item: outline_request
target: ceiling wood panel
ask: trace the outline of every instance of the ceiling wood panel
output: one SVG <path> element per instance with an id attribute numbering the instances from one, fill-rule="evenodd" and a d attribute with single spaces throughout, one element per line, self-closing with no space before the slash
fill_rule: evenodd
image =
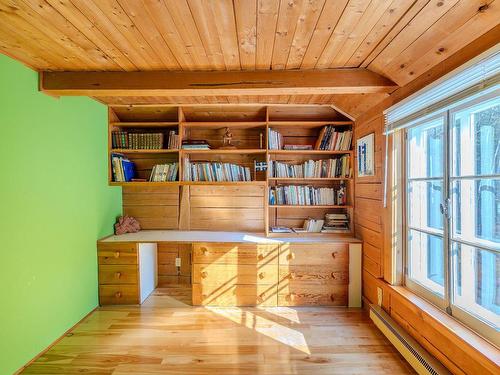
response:
<path id="1" fill-rule="evenodd" d="M 407 84 L 498 25 L 500 17 L 498 0 L 214 0 L 0 0 L 0 51 L 21 61 L 35 70 L 80 71 L 148 71 L 152 70 L 217 71 L 346 68 L 366 68 L 385 76 L 401 86 Z M 263 103 L 293 101 L 327 101 L 332 95 L 273 95 L 267 96 L 245 95 L 239 99 L 229 96 L 192 99 L 203 102 L 254 102 Z"/>

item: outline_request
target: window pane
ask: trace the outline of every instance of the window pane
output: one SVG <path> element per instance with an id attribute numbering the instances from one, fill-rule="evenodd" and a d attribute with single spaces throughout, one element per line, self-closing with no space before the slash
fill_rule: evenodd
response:
<path id="1" fill-rule="evenodd" d="M 453 303 L 477 317 L 499 329 L 500 323 L 500 254 L 453 242 L 453 265 L 454 269 L 453 286 Z"/>
<path id="2" fill-rule="evenodd" d="M 408 211 L 409 224 L 411 227 L 431 230 L 437 230 L 442 232 L 443 228 L 443 216 L 440 211 L 440 204 L 443 200 L 442 193 L 443 195 L 442 181 L 410 181 L 408 187 Z"/>
<path id="3" fill-rule="evenodd" d="M 453 230 L 452 235 L 454 239 L 460 238 L 464 241 L 500 247 L 500 179 L 471 179 L 454 181 L 452 185 L 451 196 L 453 204 L 452 217 L 452 226 Z"/>
<path id="4" fill-rule="evenodd" d="M 408 178 L 443 177 L 443 164 L 444 144 L 443 139 L 444 135 L 443 128 L 443 119 L 439 118 L 408 130 Z"/>
<path id="5" fill-rule="evenodd" d="M 490 175 L 500 174 L 500 98 L 496 98 L 458 112 L 454 113 L 452 122 L 453 126 L 452 159 L 452 176 Z"/>
<path id="6" fill-rule="evenodd" d="M 425 233 L 413 230 L 409 230 L 408 235 L 408 276 L 413 280 L 425 287 L 436 294 L 444 296 L 444 272 L 445 262 L 443 242 L 442 238 L 437 236 L 429 235 Z"/>

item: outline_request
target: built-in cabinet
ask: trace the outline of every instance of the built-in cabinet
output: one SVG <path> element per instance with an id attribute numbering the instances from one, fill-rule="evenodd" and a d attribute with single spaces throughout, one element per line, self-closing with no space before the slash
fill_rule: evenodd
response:
<path id="1" fill-rule="evenodd" d="M 141 268 L 140 248 L 145 244 L 118 242 L 98 242 L 99 274 L 99 292 L 101 305 L 116 304 L 139 304 L 146 297 L 140 280 L 147 278 L 151 280 L 151 273 L 157 274 L 161 284 L 165 272 L 169 272 L 184 284 L 190 283 L 185 274 L 190 274 L 190 281 L 192 285 L 192 305 L 220 306 L 356 306 L 360 297 L 361 245 L 355 239 L 343 242 L 287 242 L 265 243 L 239 242 L 196 242 L 190 243 L 162 242 L 154 243 L 158 250 L 158 266 L 147 269 L 145 275 Z M 176 258 L 180 263 L 176 265 Z"/>

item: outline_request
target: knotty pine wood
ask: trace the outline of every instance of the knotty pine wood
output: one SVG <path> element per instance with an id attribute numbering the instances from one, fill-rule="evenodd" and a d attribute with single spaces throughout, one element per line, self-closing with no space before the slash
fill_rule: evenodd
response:
<path id="1" fill-rule="evenodd" d="M 101 308 L 94 312 L 24 370 L 23 374 L 64 374 L 85 372 L 107 375 L 142 374 L 212 374 L 229 375 L 286 374 L 290 373 L 303 374 L 331 375 L 351 373 L 387 375 L 415 373 L 371 321 L 365 311 L 358 309 L 328 308 L 313 307 L 305 308 L 205 308 L 188 306 L 185 296 L 191 294 L 191 290 L 186 288 L 157 289 L 141 306 L 113 307 Z"/>
<path id="2" fill-rule="evenodd" d="M 179 186 L 158 186 L 138 187 L 124 186 L 122 192 L 122 196 L 123 214 L 135 217 L 139 222 L 142 229 L 178 229 L 179 201 Z"/>
<path id="3" fill-rule="evenodd" d="M 157 250 L 158 286 L 161 287 L 172 285 L 191 285 L 191 244 L 187 244 L 164 242 L 160 242 L 157 246 Z M 176 258 L 181 258 L 181 267 L 176 267 L 175 262 Z"/>

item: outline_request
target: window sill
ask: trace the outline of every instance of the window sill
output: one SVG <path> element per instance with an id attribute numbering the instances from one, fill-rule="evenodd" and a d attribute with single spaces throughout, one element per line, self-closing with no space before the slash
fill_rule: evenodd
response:
<path id="1" fill-rule="evenodd" d="M 392 286 L 387 286 L 394 292 L 405 299 L 419 309 L 422 315 L 422 318 L 434 326 L 438 326 L 440 333 L 452 342 L 456 343 L 472 357 L 486 365 L 496 372 L 500 364 L 500 350 L 496 346 L 477 334 L 473 331 L 451 316 L 447 314 L 434 305 L 420 297 L 404 286 Z"/>

